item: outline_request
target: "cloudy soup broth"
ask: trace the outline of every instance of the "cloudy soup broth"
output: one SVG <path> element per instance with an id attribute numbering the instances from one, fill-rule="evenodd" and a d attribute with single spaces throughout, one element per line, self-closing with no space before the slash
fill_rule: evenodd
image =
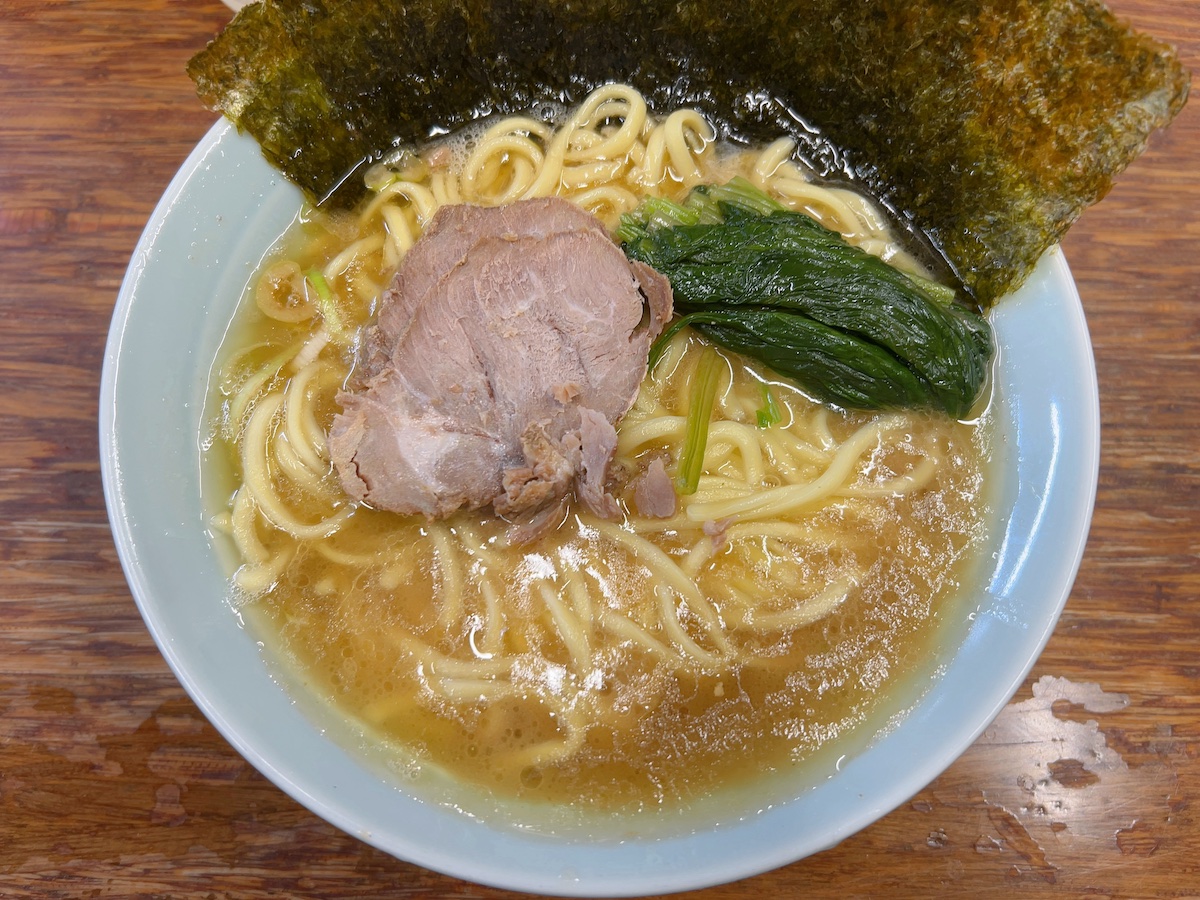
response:
<path id="1" fill-rule="evenodd" d="M 845 189 L 812 184 L 784 141 L 756 148 L 722 144 L 697 113 L 652 119 L 625 88 L 582 108 L 488 123 L 372 170 L 368 197 L 355 213 L 304 211 L 252 278 L 214 371 L 212 430 L 204 458 L 214 532 L 234 548 L 233 601 L 297 685 L 350 722 L 374 755 L 407 771 L 440 773 L 484 796 L 589 812 L 686 809 L 706 797 L 776 776 L 815 782 L 919 697 L 975 606 L 980 565 L 990 546 L 984 523 L 995 491 L 986 398 L 968 422 L 933 411 L 848 412 L 819 402 L 760 364 L 719 348 L 718 379 L 700 486 L 670 517 L 640 515 L 635 500 L 637 477 L 656 459 L 674 467 L 707 341 L 686 328 L 674 337 L 621 422 L 609 482 L 621 515 L 603 520 L 581 504 L 570 505 L 561 525 L 529 544 L 511 546 L 508 523 L 486 508 L 435 521 L 372 509 L 345 496 L 324 443 L 380 295 L 438 206 L 460 201 L 494 206 L 531 193 L 555 158 L 560 170 L 541 188 L 595 212 L 608 227 L 646 195 L 682 199 L 693 185 L 742 177 L 899 268 L 929 274 L 897 244 L 871 202 Z M 758 507 L 746 497 L 782 498 Z"/>

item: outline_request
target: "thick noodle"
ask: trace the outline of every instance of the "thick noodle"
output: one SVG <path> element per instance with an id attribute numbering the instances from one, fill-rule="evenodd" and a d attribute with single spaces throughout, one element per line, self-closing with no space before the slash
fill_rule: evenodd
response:
<path id="1" fill-rule="evenodd" d="M 704 116 L 687 108 L 656 120 L 637 91 L 620 84 L 604 87 L 555 122 L 524 115 L 491 122 L 378 168 L 367 177 L 374 191 L 353 222 L 310 216 L 304 243 L 291 258 L 272 262 L 257 285 L 255 339 L 230 356 L 218 384 L 222 405 L 218 449 L 225 446 L 238 485 L 217 524 L 230 534 L 241 559 L 234 581 L 244 601 L 266 605 L 296 654 L 318 668 L 358 717 L 383 729 L 418 720 L 426 749 L 473 734 L 497 779 L 527 789 L 546 769 L 589 758 L 639 732 L 637 708 L 656 709 L 683 684 L 705 685 L 717 703 L 754 671 L 779 670 L 772 685 L 787 682 L 798 634 L 828 620 L 834 637 L 865 613 L 850 610 L 899 589 L 870 586 L 873 573 L 895 580 L 874 540 L 910 540 L 895 524 L 930 490 L 977 498 L 980 483 L 972 431 L 924 412 L 853 417 L 821 406 L 757 368 L 727 353 L 699 485 L 666 519 L 641 516 L 633 499 L 635 479 L 655 457 L 673 466 L 681 457 L 693 370 L 702 341 L 686 333 L 676 336 L 621 425 L 614 471 L 628 480 L 619 493 L 626 516 L 622 522 L 600 521 L 578 507 L 560 532 L 521 553 L 506 546 L 504 523 L 476 513 L 437 523 L 406 520 L 350 504 L 336 483 L 324 441 L 336 394 L 352 366 L 354 332 L 372 317 L 375 298 L 441 204 L 464 202 L 492 205 L 547 195 L 566 196 L 612 225 L 647 195 L 680 198 L 694 184 L 742 175 L 780 201 L 902 267 L 920 268 L 896 247 L 874 205 L 849 191 L 814 184 L 793 158 L 795 144 L 786 138 L 754 151 L 722 147 Z M 980 534 L 971 499 L 928 547 L 918 546 L 944 574 L 915 578 L 911 593 L 942 591 Z M 783 420 L 761 428 L 755 417 L 769 393 Z M 469 761 L 429 749 L 434 759 L 461 771 Z"/>

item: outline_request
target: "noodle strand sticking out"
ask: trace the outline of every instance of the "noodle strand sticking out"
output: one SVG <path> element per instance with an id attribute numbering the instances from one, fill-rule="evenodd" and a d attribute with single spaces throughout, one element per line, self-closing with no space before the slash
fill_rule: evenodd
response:
<path id="1" fill-rule="evenodd" d="M 345 711 L 427 765 L 498 792 L 600 807 L 694 796 L 739 777 L 727 761 L 736 756 L 746 775 L 808 756 L 883 705 L 882 696 L 928 664 L 933 638 L 980 543 L 985 429 L 926 412 L 859 414 L 823 407 L 763 369 L 726 351 L 698 487 L 661 518 L 639 513 L 634 490 L 657 459 L 673 477 L 683 451 L 691 381 L 705 342 L 686 330 L 674 336 L 621 422 L 610 482 L 623 517 L 609 522 L 573 505 L 559 528 L 529 548 L 508 546 L 508 526 L 488 509 L 430 523 L 349 503 L 332 474 L 325 437 L 355 358 L 358 330 L 374 316 L 376 297 L 442 204 L 496 205 L 527 197 L 562 196 L 597 214 L 609 227 L 648 195 L 680 200 L 694 184 L 745 177 L 788 208 L 807 212 L 851 241 L 917 272 L 870 200 L 810 181 L 787 137 L 752 150 L 725 144 L 695 109 L 652 117 L 637 90 L 610 84 L 555 120 L 533 114 L 494 121 L 397 158 L 367 174 L 372 193 L 353 222 L 310 211 L 262 272 L 231 342 L 215 394 L 220 406 L 209 462 L 232 483 L 213 526 L 228 531 L 240 563 L 233 580 L 238 599 L 289 657 Z"/>

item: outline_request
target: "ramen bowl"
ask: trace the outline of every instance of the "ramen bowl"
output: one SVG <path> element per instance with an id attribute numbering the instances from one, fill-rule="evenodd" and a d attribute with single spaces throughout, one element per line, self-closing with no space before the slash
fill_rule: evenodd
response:
<path id="1" fill-rule="evenodd" d="M 102 375 L 100 421 L 103 480 L 114 536 L 131 591 L 149 630 L 180 682 L 218 731 L 259 771 L 315 814 L 393 856 L 457 877 L 504 888 L 555 895 L 630 896 L 695 889 L 760 873 L 828 848 L 896 808 L 936 777 L 977 738 L 1020 686 L 1055 626 L 1080 563 L 1095 494 L 1098 457 L 1098 403 L 1094 364 L 1079 298 L 1061 251 L 1050 250 L 1023 288 L 1000 303 L 991 315 L 1000 349 L 996 373 L 994 549 L 984 562 L 959 627 L 940 652 L 938 671 L 887 725 L 834 752 L 827 766 L 803 783 L 777 779 L 661 817 L 611 821 L 602 829 L 529 827 L 530 808 L 499 802 L 485 815 L 472 814 L 462 786 L 417 780 L 379 755 L 305 692 L 269 654 L 230 601 L 228 550 L 211 533 L 201 484 L 210 371 L 244 288 L 272 244 L 292 222 L 301 203 L 299 192 L 263 161 L 255 144 L 221 121 L 196 147 L 159 202 L 134 253 L 115 308 Z"/>

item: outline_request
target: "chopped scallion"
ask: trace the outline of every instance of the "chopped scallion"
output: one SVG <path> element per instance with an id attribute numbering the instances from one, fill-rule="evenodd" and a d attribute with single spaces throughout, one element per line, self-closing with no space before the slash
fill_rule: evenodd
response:
<path id="1" fill-rule="evenodd" d="M 683 496 L 695 493 L 703 467 L 708 435 L 716 392 L 719 383 L 722 358 L 714 347 L 706 346 L 702 352 L 692 379 L 692 388 L 685 428 L 685 441 L 676 478 L 677 491 Z"/>
<path id="2" fill-rule="evenodd" d="M 334 294 L 324 276 L 318 268 L 312 268 L 305 273 L 305 279 L 313 287 L 318 299 L 318 307 L 320 311 L 326 328 L 331 338 L 340 343 L 345 343 L 349 338 L 349 331 L 345 326 L 337 309 Z"/>
<path id="3" fill-rule="evenodd" d="M 781 421 L 782 415 L 767 382 L 761 382 L 760 386 L 763 399 L 763 406 L 757 410 L 756 416 L 758 428 L 767 428 Z"/>

